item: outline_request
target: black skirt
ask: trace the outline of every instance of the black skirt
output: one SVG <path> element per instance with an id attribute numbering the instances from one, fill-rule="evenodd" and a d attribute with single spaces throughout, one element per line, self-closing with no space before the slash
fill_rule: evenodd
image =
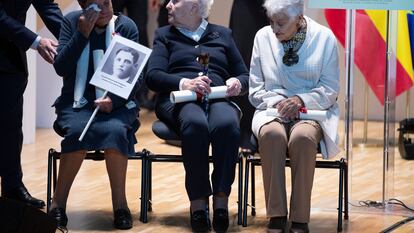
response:
<path id="1" fill-rule="evenodd" d="M 115 149 L 126 156 L 133 156 L 135 153 L 134 146 L 137 142 L 135 134 L 140 124 L 138 118 L 138 111 L 136 107 L 128 109 L 124 106 L 121 107 L 108 114 L 106 113 L 98 112 L 81 142 L 78 140 L 81 134 L 93 112 L 93 108 L 87 105 L 83 108 L 74 110 L 72 106 L 60 107 L 56 109 L 57 118 L 55 124 L 60 130 L 59 134 L 64 137 L 61 143 L 61 153 L 68 153 L 83 150 L 96 150 Z"/>

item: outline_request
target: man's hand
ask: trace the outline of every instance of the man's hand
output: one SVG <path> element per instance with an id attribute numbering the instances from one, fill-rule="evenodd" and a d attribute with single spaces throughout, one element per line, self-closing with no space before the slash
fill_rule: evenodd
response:
<path id="1" fill-rule="evenodd" d="M 240 94 L 241 90 L 241 84 L 239 80 L 233 77 L 229 79 L 226 82 L 227 87 L 227 91 L 226 96 L 229 97 L 234 96 L 238 96 Z"/>
<path id="2" fill-rule="evenodd" d="M 110 97 L 106 96 L 108 97 L 103 98 L 105 99 L 100 98 L 96 100 L 95 101 L 95 106 L 99 107 L 99 110 L 106 113 L 110 113 L 113 109 L 112 101 Z"/>
<path id="3" fill-rule="evenodd" d="M 55 55 L 57 55 L 56 49 L 58 45 L 59 44 L 55 41 L 47 38 L 41 38 L 38 45 L 37 50 L 44 60 L 51 64 L 53 64 Z"/>

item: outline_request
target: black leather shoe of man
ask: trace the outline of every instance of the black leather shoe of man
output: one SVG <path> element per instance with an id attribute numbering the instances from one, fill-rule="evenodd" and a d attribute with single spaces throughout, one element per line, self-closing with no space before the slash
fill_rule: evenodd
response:
<path id="1" fill-rule="evenodd" d="M 218 233 L 222 233 L 226 232 L 229 226 L 229 220 L 228 211 L 229 210 L 220 208 L 215 210 L 214 209 L 213 220 L 213 229 Z"/>
<path id="2" fill-rule="evenodd" d="M 58 207 L 50 210 L 48 214 L 49 216 L 57 221 L 57 227 L 60 228 L 66 228 L 68 220 L 65 210 L 65 209 Z"/>
<path id="3" fill-rule="evenodd" d="M 41 200 L 36 198 L 32 197 L 24 185 L 23 185 L 9 191 L 3 191 L 2 189 L 2 197 L 8 198 L 11 199 L 22 202 L 39 209 L 43 208 L 45 205 L 44 201 Z"/>
<path id="4" fill-rule="evenodd" d="M 116 209 L 114 213 L 114 227 L 122 230 L 131 229 L 133 225 L 133 223 L 131 215 L 129 209 Z"/>
<path id="5" fill-rule="evenodd" d="M 206 210 L 198 210 L 193 213 L 190 212 L 191 221 L 191 225 L 193 232 L 198 233 L 205 233 L 209 231 L 210 231 L 211 227 L 208 211 Z"/>

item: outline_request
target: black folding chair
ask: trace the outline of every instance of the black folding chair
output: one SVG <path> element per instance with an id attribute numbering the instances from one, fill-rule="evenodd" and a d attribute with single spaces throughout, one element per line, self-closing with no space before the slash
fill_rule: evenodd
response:
<path id="1" fill-rule="evenodd" d="M 159 154 L 145 153 L 143 158 L 142 167 L 143 175 L 145 176 L 143 179 L 144 185 L 142 193 L 143 200 L 141 207 L 142 213 L 140 220 L 144 223 L 148 223 L 148 215 L 147 211 L 152 211 L 152 202 L 151 204 L 152 196 L 152 162 L 175 162 L 182 163 L 183 159 L 182 155 Z M 168 143 L 173 145 L 180 146 L 181 144 L 180 137 L 171 129 L 167 125 L 162 122 L 157 120 L 153 123 L 152 128 L 153 131 L 156 136 L 164 140 Z M 240 225 L 242 221 L 242 178 L 243 170 L 242 172 L 243 165 L 242 163 L 243 161 L 241 157 L 239 157 L 238 166 L 239 164 L 239 171 L 238 176 L 239 176 L 238 199 L 238 224 Z M 212 158 L 210 155 L 209 162 L 212 162 Z"/>
<path id="2" fill-rule="evenodd" d="M 57 180 L 57 160 L 59 160 L 61 156 L 61 152 L 56 151 L 55 149 L 51 148 L 48 152 L 48 160 L 47 183 L 47 212 L 49 212 L 53 194 L 52 191 L 52 184 L 53 186 L 53 192 L 55 191 Z M 91 151 L 87 152 L 85 159 L 86 160 L 100 161 L 104 160 L 104 152 L 99 150 Z M 129 156 L 128 159 L 131 160 L 139 160 L 147 156 L 143 156 L 150 153 L 145 149 L 140 152 L 136 152 L 134 156 Z M 55 122 L 53 127 L 57 134 L 63 137 L 64 133 L 60 127 Z M 144 176 L 144 171 L 141 171 L 141 190 L 143 189 L 144 183 L 142 179 Z M 142 191 L 141 192 L 141 207 L 140 218 L 142 218 L 143 211 L 142 210 L 143 197 L 142 196 Z M 139 121 L 136 121 L 136 125 L 133 126 L 139 128 Z"/>
<path id="3" fill-rule="evenodd" d="M 256 153 L 258 153 L 258 146 L 256 138 L 252 135 L 251 143 L 256 146 L 256 150 L 251 152 L 246 152 L 242 153 L 245 160 L 245 176 L 244 189 L 243 212 L 243 217 L 242 224 L 245 228 L 247 225 L 247 209 L 249 205 L 251 208 L 251 215 L 256 216 L 255 194 L 255 167 L 261 165 L 261 161 L 259 157 L 255 156 Z M 317 168 L 338 169 L 339 173 L 339 181 L 338 204 L 338 218 L 337 231 L 340 232 L 342 231 L 342 214 L 344 214 L 344 219 L 346 220 L 349 218 L 348 213 L 348 166 L 346 161 L 343 157 L 339 160 L 316 160 L 316 164 L 315 167 Z M 249 182 L 249 175 L 251 169 L 251 183 L 252 187 L 251 192 L 251 205 L 248 204 Z M 290 167 L 290 159 L 286 158 L 286 167 Z M 320 154 L 320 150 L 318 147 L 318 151 Z"/>

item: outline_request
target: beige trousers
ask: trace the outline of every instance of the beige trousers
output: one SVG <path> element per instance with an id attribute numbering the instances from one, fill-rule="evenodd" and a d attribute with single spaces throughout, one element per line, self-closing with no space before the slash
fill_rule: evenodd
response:
<path id="1" fill-rule="evenodd" d="M 267 217 L 287 216 L 287 206 L 285 174 L 285 164 L 287 153 L 290 159 L 291 165 L 292 188 L 290 204 L 290 221 L 304 223 L 308 223 L 310 219 L 311 194 L 313 182 L 316 158 L 318 144 L 322 137 L 322 131 L 319 125 L 314 122 L 309 123 L 305 121 L 301 121 L 293 123 L 284 124 L 273 121 L 261 127 L 258 138 L 262 167 Z"/>

